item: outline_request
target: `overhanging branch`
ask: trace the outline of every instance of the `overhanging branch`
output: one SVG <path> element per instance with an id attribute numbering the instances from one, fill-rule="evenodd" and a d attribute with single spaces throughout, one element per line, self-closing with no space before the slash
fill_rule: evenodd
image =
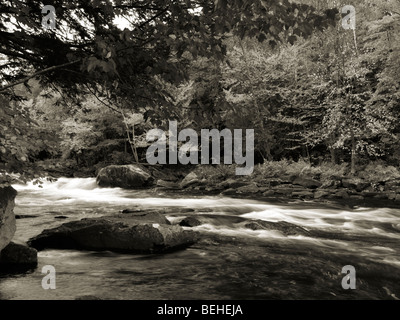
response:
<path id="1" fill-rule="evenodd" d="M 23 83 L 41 74 L 43 74 L 60 68 L 72 65 L 81 61 L 82 61 L 82 59 L 78 59 L 70 62 L 55 66 L 50 67 L 37 72 L 25 78 L 0 88 L 0 93 L 10 88 Z"/>

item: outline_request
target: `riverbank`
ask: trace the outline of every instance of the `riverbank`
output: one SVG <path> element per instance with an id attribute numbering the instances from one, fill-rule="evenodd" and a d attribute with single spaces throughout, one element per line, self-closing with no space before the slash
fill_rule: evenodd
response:
<path id="1" fill-rule="evenodd" d="M 290 202 L 303 202 L 318 205 L 341 207 L 349 209 L 360 207 L 381 208 L 385 207 L 390 208 L 396 208 L 400 209 L 400 193 L 395 190 L 371 191 L 367 190 L 359 191 L 349 188 L 339 186 L 335 189 L 325 188 L 307 188 L 294 184 L 288 183 L 284 183 L 272 186 L 266 186 L 263 184 L 253 182 L 237 187 L 224 188 L 220 186 L 215 187 L 211 187 L 204 183 L 194 184 L 188 187 L 181 189 L 174 189 L 174 192 L 190 195 L 201 196 L 201 195 L 208 196 L 223 195 L 233 198 L 250 199 L 282 204 Z M 172 191 L 171 188 L 157 187 L 158 190 L 165 190 Z"/>
<path id="2" fill-rule="evenodd" d="M 156 187 L 160 189 L 168 189 L 187 194 L 206 195 L 219 195 L 237 198 L 253 199 L 263 201 L 283 203 L 292 201 L 339 206 L 347 208 L 364 207 L 380 208 L 384 207 L 395 208 L 400 208 L 400 172 L 397 168 L 376 163 L 361 167 L 357 175 L 351 175 L 346 164 L 333 166 L 327 165 L 313 167 L 306 163 L 281 161 L 257 166 L 251 176 L 235 176 L 233 172 L 234 168 L 227 166 L 218 166 L 198 167 L 175 184 L 167 184 L 163 181 L 157 181 Z"/>

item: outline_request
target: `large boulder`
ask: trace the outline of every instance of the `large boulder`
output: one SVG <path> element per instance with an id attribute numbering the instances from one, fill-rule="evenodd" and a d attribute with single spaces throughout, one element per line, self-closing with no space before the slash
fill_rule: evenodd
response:
<path id="1" fill-rule="evenodd" d="M 15 197 L 17 194 L 16 190 L 11 187 L 4 187 L 0 189 L 0 251 L 8 245 L 13 237 L 16 230 L 16 223 L 15 216 L 13 211 L 15 203 L 14 202 Z"/>
<path id="2" fill-rule="evenodd" d="M 98 174 L 96 180 L 97 184 L 101 187 L 118 187 L 127 189 L 131 189 L 144 188 L 152 186 L 154 182 L 154 179 L 145 169 L 138 165 L 130 164 L 132 165 L 112 165 L 101 169 Z"/>
<path id="3" fill-rule="evenodd" d="M 31 239 L 28 244 L 38 250 L 42 250 L 47 248 L 97 250 L 100 251 L 107 250 L 119 252 L 142 253 L 156 253 L 168 251 L 186 247 L 191 245 L 197 241 L 197 234 L 188 230 L 184 230 L 181 226 L 168 224 L 170 223 L 163 215 L 154 213 L 149 214 L 138 212 L 139 213 L 122 214 L 97 218 L 89 218 L 66 223 L 56 228 L 44 230 L 41 234 Z"/>
<path id="4" fill-rule="evenodd" d="M 33 248 L 31 248 L 25 245 L 11 242 L 0 252 L 0 269 L 15 270 L 23 268 L 31 268 L 36 267 L 38 262 L 37 255 L 37 251 Z"/>

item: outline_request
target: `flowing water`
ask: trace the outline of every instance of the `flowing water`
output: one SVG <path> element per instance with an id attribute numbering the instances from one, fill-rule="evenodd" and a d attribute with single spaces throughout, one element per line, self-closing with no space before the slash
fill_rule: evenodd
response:
<path id="1" fill-rule="evenodd" d="M 121 254 L 107 251 L 103 252 L 68 250 L 45 250 L 38 253 L 38 267 L 23 274 L 0 274 L 0 299 L 75 299 L 81 297 L 94 296 L 101 299 L 145 300 L 174 299 L 400 299 L 400 210 L 391 208 L 364 208 L 346 209 L 342 207 L 300 202 L 284 203 L 269 203 L 261 201 L 214 196 L 188 196 L 154 190 L 133 191 L 116 188 L 98 188 L 94 179 L 62 178 L 55 182 L 45 182 L 41 188 L 36 185 L 15 185 L 17 192 L 15 214 L 25 216 L 18 220 L 14 241 L 25 242 L 45 229 L 56 227 L 68 221 L 117 213 L 124 209 L 160 209 L 173 224 L 189 216 L 199 217 L 203 224 L 192 229 L 200 233 L 201 240 L 189 248 L 171 253 L 150 255 Z M 275 222 L 284 221 L 300 226 L 309 231 L 308 235 L 288 235 L 278 230 L 254 230 L 246 228 L 244 223 L 254 220 L 261 220 Z M 56 271 L 56 290 L 43 290 L 41 283 L 44 276 L 41 272 L 44 265 L 53 265 Z M 356 289 L 342 289 L 342 268 L 347 265 L 355 266 L 356 273 Z"/>

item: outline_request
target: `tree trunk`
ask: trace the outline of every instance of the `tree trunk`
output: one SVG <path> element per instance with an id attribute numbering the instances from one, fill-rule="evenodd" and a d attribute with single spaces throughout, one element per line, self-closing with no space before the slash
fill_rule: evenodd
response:
<path id="1" fill-rule="evenodd" d="M 337 163 L 336 157 L 336 153 L 334 148 L 329 148 L 331 159 L 331 164 L 334 165 Z"/>
<path id="2" fill-rule="evenodd" d="M 351 132 L 351 175 L 355 175 L 356 171 L 356 143 L 353 130 Z"/>
<path id="3" fill-rule="evenodd" d="M 139 161 L 137 151 L 135 143 L 135 137 L 134 124 L 132 127 L 132 142 L 133 152 L 135 159 L 135 160 L 138 165 Z"/>

